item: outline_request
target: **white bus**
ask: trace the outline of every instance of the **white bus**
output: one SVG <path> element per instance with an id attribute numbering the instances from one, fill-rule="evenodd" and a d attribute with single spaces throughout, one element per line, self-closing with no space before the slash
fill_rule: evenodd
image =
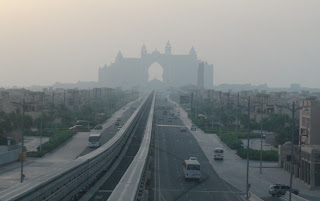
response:
<path id="1" fill-rule="evenodd" d="M 100 147 L 101 144 L 100 143 L 101 134 L 97 133 L 93 134 L 92 133 L 89 137 L 88 142 L 88 147 Z"/>
<path id="2" fill-rule="evenodd" d="M 184 174 L 185 179 L 200 179 L 201 175 L 200 167 L 200 163 L 196 160 L 192 160 L 188 159 L 190 160 L 185 160 L 183 164 L 183 168 Z"/>
<path id="3" fill-rule="evenodd" d="M 219 159 L 223 160 L 224 158 L 224 154 L 223 156 L 224 150 L 221 148 L 215 148 L 214 153 L 214 160 Z"/>

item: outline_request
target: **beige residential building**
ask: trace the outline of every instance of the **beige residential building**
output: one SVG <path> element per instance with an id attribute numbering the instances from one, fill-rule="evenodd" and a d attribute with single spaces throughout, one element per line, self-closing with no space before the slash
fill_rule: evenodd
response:
<path id="1" fill-rule="evenodd" d="M 315 97 L 310 97 L 300 102 L 300 107 L 301 109 L 300 114 L 299 135 L 300 155 L 299 174 L 299 178 L 305 182 L 310 188 L 320 186 L 320 101 Z"/>
<path id="2" fill-rule="evenodd" d="M 305 144 L 306 145 L 320 145 L 320 101 L 313 97 L 311 98 L 307 98 L 307 99 L 300 102 L 300 107 L 302 108 L 300 112 L 300 124 L 299 133 L 300 139 L 299 141 L 301 145 Z"/>

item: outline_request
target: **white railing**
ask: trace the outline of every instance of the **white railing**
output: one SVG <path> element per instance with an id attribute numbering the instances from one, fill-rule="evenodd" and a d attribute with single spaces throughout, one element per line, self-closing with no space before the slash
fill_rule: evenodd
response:
<path id="1" fill-rule="evenodd" d="M 120 130 L 115 136 L 102 146 L 94 151 L 73 161 L 63 166 L 57 168 L 34 179 L 29 180 L 1 192 L 0 201 L 13 201 L 17 200 L 25 201 L 50 200 L 54 201 L 63 200 L 69 200 L 73 198 L 76 198 L 79 193 L 87 190 L 93 182 L 97 180 L 102 173 L 108 170 L 120 154 L 137 122 L 142 114 L 145 107 L 150 99 L 154 97 L 152 92 L 139 106 Z"/>
<path id="2" fill-rule="evenodd" d="M 147 159 L 149 152 L 153 122 L 153 118 L 155 101 L 155 93 L 153 99 L 146 127 L 144 134 L 144 136 L 139 149 L 135 157 L 123 176 L 117 185 L 108 199 L 108 201 L 129 201 L 140 200 L 143 193 L 145 181 L 142 181 L 144 175 L 146 176 L 145 172 L 147 169 Z"/>

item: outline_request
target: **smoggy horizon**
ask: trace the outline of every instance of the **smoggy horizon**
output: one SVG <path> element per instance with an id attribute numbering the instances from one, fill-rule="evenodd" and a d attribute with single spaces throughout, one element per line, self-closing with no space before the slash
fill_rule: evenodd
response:
<path id="1" fill-rule="evenodd" d="M 98 81 L 98 69 L 113 62 L 120 49 L 124 57 L 140 58 L 141 45 L 145 44 L 148 52 L 152 52 L 156 49 L 163 54 L 167 40 L 171 43 L 173 55 L 180 54 L 189 54 L 191 47 L 195 48 L 199 59 L 214 65 L 214 85 L 219 85 L 223 83 L 236 84 L 248 84 L 257 85 L 266 84 L 270 87 L 289 87 L 291 83 L 299 83 L 303 87 L 319 88 L 320 60 L 318 54 L 320 50 L 320 14 L 318 10 L 320 2 L 315 0 L 306 1 L 292 0 L 258 2 L 246 0 L 240 2 L 235 0 L 225 1 L 171 1 L 151 2 L 146 0 L 134 1 L 119 1 L 111 0 L 106 2 L 64 1 L 16 1 L 2 0 L 0 4 L 0 25 L 3 29 L 0 33 L 0 70 L 0 87 L 25 87 L 35 85 L 45 86 L 52 85 L 57 82 L 64 83 L 75 83 L 79 81 Z"/>

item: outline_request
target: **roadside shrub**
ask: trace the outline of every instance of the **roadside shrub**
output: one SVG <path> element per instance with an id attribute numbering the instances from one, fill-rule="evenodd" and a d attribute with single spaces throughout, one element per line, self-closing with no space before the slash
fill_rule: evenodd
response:
<path id="1" fill-rule="evenodd" d="M 224 142 L 229 148 L 234 149 L 240 149 L 242 146 L 243 142 L 239 139 L 238 139 L 237 135 L 233 133 L 228 133 L 230 134 L 222 134 L 219 136 L 222 142 Z"/>
<path id="2" fill-rule="evenodd" d="M 46 142 L 42 145 L 42 152 L 40 152 L 40 146 L 36 147 L 38 151 L 34 152 L 35 151 L 29 152 L 27 154 L 28 156 L 35 157 L 40 157 L 51 151 L 55 149 L 68 140 L 76 133 L 76 131 L 72 131 L 67 130 L 63 131 L 58 131 Z"/>
<path id="3" fill-rule="evenodd" d="M 262 160 L 265 161 L 278 161 L 278 151 L 274 150 L 263 150 L 262 153 Z M 260 160 L 260 150 L 256 150 L 249 148 L 249 159 L 252 160 Z M 246 159 L 247 157 L 247 149 L 239 149 L 238 148 L 237 155 L 243 159 Z"/>

